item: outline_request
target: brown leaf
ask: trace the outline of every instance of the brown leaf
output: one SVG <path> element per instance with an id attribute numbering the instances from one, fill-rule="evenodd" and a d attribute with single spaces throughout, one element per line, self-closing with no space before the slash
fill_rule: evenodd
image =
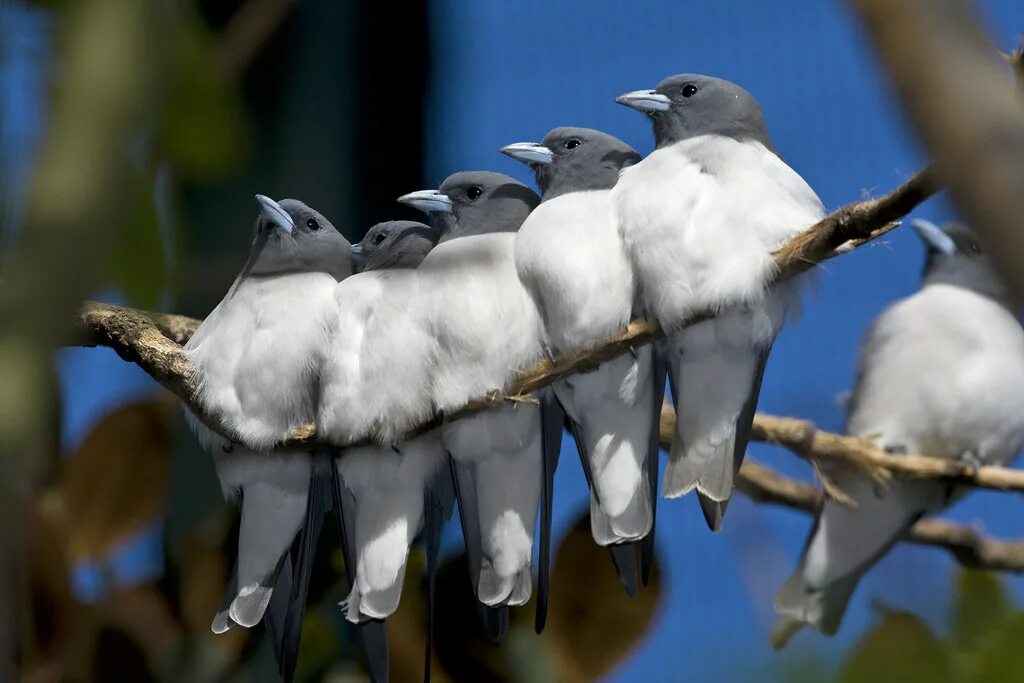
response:
<path id="1" fill-rule="evenodd" d="M 165 509 L 170 450 L 167 407 L 156 401 L 147 401 L 118 408 L 100 420 L 76 454 L 69 461 L 58 487 L 59 501 L 67 531 L 69 557 L 74 561 L 101 557 L 121 541 L 139 533 L 162 516 Z"/>
<path id="2" fill-rule="evenodd" d="M 591 534 L 589 514 L 583 514 L 558 548 L 552 578 L 548 625 L 542 637 L 547 644 L 558 673 L 558 680 L 565 682 L 598 680 L 604 676 L 630 652 L 652 625 L 662 592 L 659 567 L 656 560 L 649 584 L 632 599 L 626 595 L 617 577 L 607 549 L 596 545 Z"/>

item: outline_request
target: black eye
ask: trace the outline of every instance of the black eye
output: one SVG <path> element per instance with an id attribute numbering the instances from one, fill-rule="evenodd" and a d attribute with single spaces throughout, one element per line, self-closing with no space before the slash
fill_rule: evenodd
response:
<path id="1" fill-rule="evenodd" d="M 968 246 L 971 252 L 975 254 L 981 254 L 982 252 L 981 246 L 976 241 L 971 241 Z"/>
<path id="2" fill-rule="evenodd" d="M 698 92 L 698 88 L 692 84 L 687 84 L 682 87 L 680 92 L 683 97 L 686 98 L 692 97 L 694 95 Z"/>
<path id="3" fill-rule="evenodd" d="M 313 218 L 309 218 L 306 222 L 306 226 L 310 231 L 316 231 L 320 230 L 321 226 L 317 220 Z"/>
<path id="4" fill-rule="evenodd" d="M 373 240 L 373 245 L 379 245 L 386 239 L 386 235 L 382 232 L 376 235 Z"/>
<path id="5" fill-rule="evenodd" d="M 466 196 L 471 200 L 475 200 L 479 198 L 483 193 L 482 189 L 478 186 L 472 186 L 466 190 Z"/>
<path id="6" fill-rule="evenodd" d="M 564 148 L 568 150 L 574 149 L 583 143 L 579 139 L 571 138 L 564 143 Z"/>

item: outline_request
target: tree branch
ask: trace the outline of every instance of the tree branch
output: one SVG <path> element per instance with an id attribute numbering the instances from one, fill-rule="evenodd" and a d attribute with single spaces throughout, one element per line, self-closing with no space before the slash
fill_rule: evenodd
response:
<path id="1" fill-rule="evenodd" d="M 198 326 L 198 321 L 180 316 L 145 312 L 107 304 L 87 303 L 82 309 L 78 323 L 85 345 L 111 346 L 123 359 L 138 365 L 181 399 L 208 425 L 232 441 L 239 441 L 213 416 L 205 415 L 194 400 L 195 386 L 188 369 L 188 361 L 180 347 Z M 776 281 L 786 279 L 804 272 L 820 262 L 856 248 L 887 233 L 899 224 L 895 222 L 937 191 L 939 186 L 930 170 L 925 169 L 885 196 L 848 205 L 830 215 L 793 239 L 775 253 Z M 473 400 L 459 410 L 436 416 L 407 435 L 412 436 L 452 420 L 504 405 L 507 400 L 523 397 L 567 376 L 593 370 L 604 362 L 664 336 L 655 321 L 639 319 L 631 322 L 623 333 L 589 349 L 551 360 L 543 359 L 518 374 L 518 378 L 503 391 Z M 315 427 L 311 424 L 299 428 L 279 445 L 279 449 L 308 451 L 318 447 Z M 714 317 L 709 310 L 688 321 L 689 325 Z M 327 444 L 335 446 L 349 446 L 357 444 Z"/>
<path id="2" fill-rule="evenodd" d="M 1018 573 L 1024 573 L 1024 541 L 1004 541 L 986 538 L 969 526 L 936 519 L 923 519 L 915 524 L 904 540 L 912 544 L 946 549 L 962 565 L 970 568 Z M 822 502 L 822 492 L 811 485 L 786 478 L 748 457 L 743 463 L 737 485 L 740 491 L 756 502 L 774 504 L 814 514 Z"/>
<path id="3" fill-rule="evenodd" d="M 976 15 L 975 3 L 963 0 L 850 0 L 861 16 L 899 99 L 934 161 L 937 172 L 949 187 L 954 202 L 980 236 L 991 257 L 1018 295 L 1024 298 L 1024 271 L 1019 267 L 1024 255 L 1024 231 L 1020 230 L 1024 207 L 1024 112 L 1019 91 L 1007 86 L 1010 80 L 1005 64 L 995 53 Z M 950 97 L 950 84 L 956 84 L 956 97 Z"/>

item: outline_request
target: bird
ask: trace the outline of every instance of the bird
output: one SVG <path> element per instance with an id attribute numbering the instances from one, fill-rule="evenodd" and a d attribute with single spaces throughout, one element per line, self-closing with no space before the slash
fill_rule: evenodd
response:
<path id="1" fill-rule="evenodd" d="M 821 202 L 807 183 L 780 158 L 772 144 L 758 103 L 746 90 L 728 81 L 703 75 L 681 74 L 664 79 L 655 89 L 628 92 L 615 101 L 648 115 L 653 125 L 656 149 L 639 163 L 624 169 L 612 193 L 619 229 L 647 313 L 665 330 L 670 386 L 678 417 L 662 489 L 666 497 L 679 497 L 695 489 L 709 528 L 718 532 L 745 451 L 769 351 L 786 318 L 799 307 L 802 277 L 772 285 L 775 270 L 771 253 L 783 243 L 819 220 L 825 213 Z M 717 317 L 682 328 L 692 316 L 712 309 Z"/>
<path id="2" fill-rule="evenodd" d="M 431 415 L 423 371 L 429 364 L 429 338 L 406 306 L 415 290 L 415 269 L 437 241 L 440 233 L 433 227 L 411 221 L 388 221 L 374 225 L 353 250 L 360 272 L 338 285 L 335 292 L 335 332 L 320 363 L 321 389 L 316 421 L 318 432 L 326 442 L 345 443 L 376 437 L 377 444 L 340 449 L 329 476 L 350 589 L 342 605 L 347 620 L 358 624 L 372 680 L 385 682 L 389 677 L 389 648 L 384 620 L 398 607 L 409 549 L 421 526 L 426 525 L 432 620 L 433 570 L 437 561 L 441 524 L 450 514 L 451 496 L 440 439 L 429 434 L 401 443 L 401 436 Z M 390 423 L 390 431 L 380 432 L 381 416 L 403 416 L 404 421 Z"/>
<path id="3" fill-rule="evenodd" d="M 436 244 L 439 238 L 438 229 L 415 221 L 397 220 L 377 223 L 368 230 L 361 241 L 352 247 L 353 264 L 356 272 L 367 270 L 377 270 L 385 268 L 411 268 L 417 266 Z"/>
<path id="4" fill-rule="evenodd" d="M 287 621 L 300 620 L 305 598 L 298 583 L 294 583 L 289 551 L 307 516 L 307 495 L 313 483 L 313 459 L 309 453 L 276 453 L 272 448 L 298 426 L 314 420 L 317 386 L 314 360 L 331 333 L 334 288 L 351 273 L 351 245 L 324 216 L 294 198 L 278 201 L 256 194 L 259 211 L 249 258 L 228 292 L 184 347 L 197 388 L 196 401 L 202 413 L 215 419 L 239 441 L 235 444 L 216 433 L 194 411 L 186 410 L 188 422 L 202 444 L 211 451 L 224 494 L 240 501 L 241 513 L 237 561 L 222 604 L 211 627 L 218 634 L 237 624 L 250 628 L 267 616 L 267 625 L 284 679 L 291 680 L 295 658 L 285 653 L 298 651 L 297 635 L 290 641 L 285 635 Z M 299 565 L 295 573 L 301 577 L 310 567 Z"/>
<path id="5" fill-rule="evenodd" d="M 881 447 L 893 454 L 921 454 L 964 461 L 973 465 L 1007 465 L 1024 445 L 1024 333 L 1018 320 L 1019 304 L 1000 278 L 973 231 L 957 222 L 939 226 L 919 219 L 910 223 L 926 245 L 926 261 L 920 290 L 890 305 L 870 326 L 860 346 L 855 384 L 848 403 L 847 434 L 875 438 Z M 883 487 L 853 469 L 836 467 L 825 473 L 855 504 L 855 508 L 827 498 L 819 510 L 797 570 L 780 589 L 773 604 L 782 618 L 772 637 L 774 646 L 781 647 L 805 624 L 829 635 L 836 632 L 858 581 L 920 517 L 947 507 L 968 490 L 936 480 L 893 478 Z"/>
<path id="6" fill-rule="evenodd" d="M 484 397 L 507 386 L 519 370 L 542 357 L 542 324 L 535 304 L 517 276 L 514 259 L 515 232 L 540 201 L 535 192 L 508 176 L 487 172 L 461 172 L 448 177 L 439 188 L 406 194 L 398 200 L 428 213 L 435 224 L 442 226 L 442 239 L 417 270 L 423 300 L 420 305 L 435 340 L 431 401 L 443 413 L 461 408 L 470 399 Z M 447 422 L 439 430 L 450 458 L 453 484 L 458 502 L 472 584 L 488 636 L 499 641 L 508 628 L 508 606 L 524 605 L 532 593 L 533 533 L 545 478 L 542 469 L 560 446 L 561 415 L 545 390 L 538 405 L 527 400 L 508 403 L 501 408 Z M 541 553 L 541 579 L 536 628 L 543 629 L 546 604 L 548 559 Z"/>
<path id="7" fill-rule="evenodd" d="M 621 170 L 642 160 L 637 152 L 617 138 L 591 128 L 561 127 L 549 131 L 540 142 L 513 143 L 500 151 L 532 168 L 543 198 L 539 207 L 526 219 L 515 240 L 516 267 L 520 278 L 541 311 L 547 345 L 564 355 L 589 347 L 621 332 L 639 309 L 633 273 L 620 239 L 610 198 Z M 627 593 L 634 594 L 638 586 L 632 542 L 646 539 L 642 577 L 645 583 L 651 559 L 658 467 L 658 427 L 665 381 L 664 363 L 649 344 L 619 358 L 604 363 L 596 370 L 557 381 L 552 388 L 568 416 L 590 490 L 591 532 L 599 545 L 608 546 Z"/>

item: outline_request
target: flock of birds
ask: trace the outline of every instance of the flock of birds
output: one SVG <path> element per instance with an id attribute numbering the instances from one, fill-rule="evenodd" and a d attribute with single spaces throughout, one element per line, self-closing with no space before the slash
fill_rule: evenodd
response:
<path id="1" fill-rule="evenodd" d="M 755 98 L 730 81 L 687 73 L 616 99 L 652 122 L 657 149 L 645 158 L 611 135 L 583 128 L 555 128 L 539 143 L 515 143 L 500 150 L 533 169 L 541 195 L 504 174 L 456 172 L 437 188 L 404 195 L 398 201 L 426 212 L 430 224 L 398 220 L 376 225 L 353 247 L 324 216 L 300 202 L 257 196 L 260 211 L 250 258 L 230 290 L 185 346 L 200 388 L 196 400 L 209 424 L 190 412 L 190 425 L 214 458 L 223 490 L 242 506 L 237 562 L 213 631 L 265 623 L 286 681 L 294 672 L 312 561 L 323 520 L 332 511 L 339 527 L 350 590 L 342 608 L 361 633 L 371 677 L 379 682 L 389 678 L 385 619 L 397 609 L 411 543 L 422 533 L 426 547 L 430 611 L 441 527 L 457 501 L 479 619 L 491 639 L 503 638 L 510 609 L 530 599 L 537 555 L 537 632 L 543 627 L 549 595 L 552 489 L 563 424 L 569 424 L 589 485 L 593 540 L 606 547 L 628 593 L 645 583 L 651 566 L 659 476 L 658 424 L 667 377 L 678 416 L 660 492 L 670 499 L 694 492 L 710 529 L 719 530 L 745 450 L 769 351 L 785 320 L 800 302 L 801 278 L 775 283 L 771 252 L 825 215 L 816 193 L 776 154 Z M 888 450 L 1006 464 L 1024 444 L 1024 336 L 1010 298 L 969 229 L 913 222 L 929 251 L 922 289 L 884 312 L 866 337 L 849 411 L 848 433 L 873 436 Z M 896 480 L 881 489 L 859 472 L 838 469 L 828 473 L 857 506 L 825 501 L 796 572 L 777 594 L 780 645 L 804 623 L 833 633 L 859 577 L 922 515 L 948 504 L 963 491 L 932 480 Z M 656 318 L 668 337 L 547 387 L 536 402 L 516 401 L 417 433 L 414 428 L 508 385 L 518 371 L 545 356 L 572 353 L 615 335 L 639 314 Z M 373 443 L 301 454 L 273 450 L 298 426 L 312 422 L 322 444 Z M 683 327 L 693 313 L 720 310 L 716 318 Z"/>

